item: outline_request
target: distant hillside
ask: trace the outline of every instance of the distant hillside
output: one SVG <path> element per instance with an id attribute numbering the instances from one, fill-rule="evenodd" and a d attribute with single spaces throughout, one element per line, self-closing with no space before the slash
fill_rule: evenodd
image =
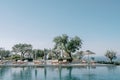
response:
<path id="1" fill-rule="evenodd" d="M 97 61 L 109 61 L 109 59 L 104 56 L 94 56 L 96 62 Z M 118 57 L 113 61 L 119 61 L 120 63 L 120 56 L 116 56 Z M 85 55 L 84 59 L 88 60 L 88 57 L 86 56 Z M 90 58 L 91 60 L 91 55 Z"/>
<path id="2" fill-rule="evenodd" d="M 95 60 L 98 61 L 109 61 L 109 59 L 104 56 L 98 56 L 100 57 L 95 57 Z M 113 61 L 119 61 L 120 63 L 120 56 L 119 56 Z"/>

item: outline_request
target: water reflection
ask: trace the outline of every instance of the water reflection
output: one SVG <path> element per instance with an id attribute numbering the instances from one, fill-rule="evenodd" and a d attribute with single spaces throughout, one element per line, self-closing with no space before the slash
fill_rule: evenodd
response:
<path id="1" fill-rule="evenodd" d="M 42 68 L 34 67 L 35 68 L 31 67 L 23 67 L 9 68 L 7 67 L 6 69 L 5 67 L 1 68 L 0 69 L 0 79 L 5 80 L 4 75 L 6 75 L 7 72 L 9 74 L 11 72 L 11 75 L 9 80 L 34 80 L 32 79 L 37 80 L 57 80 L 55 79 L 60 80 L 80 80 L 83 78 L 79 76 L 77 76 L 73 73 L 75 73 L 74 69 L 76 68 L 71 67 L 63 68 L 60 66 L 58 67 L 55 68 L 55 67 L 50 68 L 46 67 Z M 88 74 L 84 74 L 83 76 L 91 78 L 91 77 L 96 75 L 89 73 Z M 48 75 L 51 74 L 54 76 L 52 78 L 50 75 Z M 89 80 L 91 79 L 87 79 L 85 80 Z M 49 74 L 47 74 L 48 71 L 49 73 Z M 87 69 L 85 68 L 84 68 L 82 69 Z M 10 69 L 10 72 L 8 70 Z M 79 71 L 79 68 L 78 69 Z M 55 73 L 57 74 L 54 74 Z"/>
<path id="2" fill-rule="evenodd" d="M 112 65 L 111 66 L 107 66 L 108 71 L 115 71 L 117 67 L 118 66 Z"/>
<path id="3" fill-rule="evenodd" d="M 37 80 L 37 70 L 35 66 L 35 80 Z"/>
<path id="4" fill-rule="evenodd" d="M 0 67 L 0 80 L 4 79 L 3 78 L 9 70 L 9 68 L 7 67 Z"/>
<path id="5" fill-rule="evenodd" d="M 59 66 L 59 80 L 62 80 L 62 73 L 61 75 L 62 72 L 62 68 L 63 67 Z"/>
<path id="6" fill-rule="evenodd" d="M 78 76 L 79 77 L 72 75 L 72 71 L 73 67 L 68 67 L 67 70 L 68 68 L 68 73 L 64 78 L 63 76 L 63 80 L 80 80 L 80 77 Z"/>
<path id="7" fill-rule="evenodd" d="M 32 70 L 29 66 L 28 68 L 24 67 L 21 67 L 16 69 L 20 71 L 14 71 L 12 75 L 12 80 L 32 80 Z"/>
<path id="8" fill-rule="evenodd" d="M 83 74 L 83 79 L 86 80 L 97 80 L 96 75 L 97 74 L 89 72 L 85 74 Z"/>
<path id="9" fill-rule="evenodd" d="M 47 70 L 45 66 L 44 68 L 44 72 L 45 80 L 47 80 Z"/>
<path id="10" fill-rule="evenodd" d="M 112 67 L 108 66 L 110 67 L 104 67 L 90 68 L 72 67 L 66 67 L 64 68 L 60 66 L 58 67 L 42 67 L 44 68 L 36 67 L 13 67 L 15 68 L 11 67 L 4 67 L 0 68 L 0 80 L 119 80 L 120 78 L 118 74 L 120 73 L 120 67 L 110 66 Z M 115 74 L 114 78 L 112 75 L 114 75 Z M 105 71 L 100 71 L 103 70 Z M 114 69 L 114 73 L 113 71 Z M 9 73 L 9 77 L 8 75 Z"/>
<path id="11" fill-rule="evenodd" d="M 72 67 L 69 67 L 63 68 L 60 66 L 58 67 L 54 67 L 50 68 L 46 67 L 42 68 L 45 70 L 43 72 L 44 76 L 44 80 L 57 80 L 55 79 L 60 80 L 77 80 L 86 79 L 82 77 L 81 77 L 77 75 L 77 76 L 74 74 L 72 73 L 75 73 L 74 69 L 76 69 Z M 81 68 L 86 70 L 89 71 L 85 74 L 82 75 L 88 79 L 85 80 L 90 80 L 90 78 L 96 80 L 94 78 L 95 74 L 91 73 L 90 74 L 90 69 L 85 68 Z M 34 77 L 37 77 L 37 70 L 34 71 L 36 71 L 35 74 L 36 76 Z M 51 77 L 49 73 L 53 74 L 53 77 Z M 76 68 L 77 69 L 80 70 L 80 68 Z M 66 72 L 66 73 L 64 76 L 63 74 Z M 36 78 L 34 78 L 37 80 L 40 80 Z M 48 73 L 46 72 L 50 72 Z M 81 72 L 80 71 L 80 73 L 81 73 Z M 39 74 L 39 76 L 40 76 L 40 75 Z"/>

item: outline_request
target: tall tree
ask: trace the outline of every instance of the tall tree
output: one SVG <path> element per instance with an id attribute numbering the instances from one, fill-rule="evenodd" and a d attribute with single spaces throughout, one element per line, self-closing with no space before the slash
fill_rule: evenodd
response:
<path id="1" fill-rule="evenodd" d="M 72 38 L 71 38 L 65 34 L 61 35 L 63 36 L 59 36 L 55 37 L 53 41 L 55 42 L 55 49 L 59 49 L 66 52 L 66 54 L 67 52 L 72 62 L 73 57 L 72 59 L 72 57 L 71 53 L 77 52 L 75 51 L 80 49 L 82 44 L 82 40 L 78 37 L 76 36 Z"/>
<path id="2" fill-rule="evenodd" d="M 8 50 L 3 49 L 5 48 L 0 48 L 0 56 L 2 61 L 3 57 L 5 58 L 10 56 L 10 51 Z"/>
<path id="3" fill-rule="evenodd" d="M 77 56 L 75 57 L 81 60 L 84 56 L 84 55 L 83 51 L 77 51 L 75 55 Z"/>
<path id="4" fill-rule="evenodd" d="M 30 44 L 24 44 L 18 43 L 20 44 L 17 44 L 12 47 L 12 51 L 16 53 L 20 53 L 21 55 L 21 61 L 23 59 L 25 54 L 30 52 L 31 50 L 32 52 L 32 45 Z"/>
<path id="5" fill-rule="evenodd" d="M 37 59 L 39 57 L 43 58 L 44 56 L 44 51 L 39 49 L 35 49 L 32 51 L 34 59 Z"/>
<path id="6" fill-rule="evenodd" d="M 54 59 L 58 59 L 60 56 L 60 51 L 53 49 L 52 50 L 52 51 Z"/>
<path id="7" fill-rule="evenodd" d="M 117 58 L 116 53 L 116 52 L 111 50 L 107 50 L 107 52 L 105 54 L 106 57 L 109 58 L 109 59 L 112 64 L 114 58 L 115 60 Z"/>

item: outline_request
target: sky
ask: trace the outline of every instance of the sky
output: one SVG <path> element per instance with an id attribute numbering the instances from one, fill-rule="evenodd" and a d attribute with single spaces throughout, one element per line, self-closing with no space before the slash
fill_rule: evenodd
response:
<path id="1" fill-rule="evenodd" d="M 96 53 L 96 55 L 100 55 L 100 56 L 105 54 L 106 50 L 112 50 L 116 51 L 119 56 L 120 52 L 120 4 L 120 0 L 0 0 L 0 47 L 11 50 L 14 45 L 19 43 L 23 43 L 32 44 L 34 49 L 36 49 L 53 48 L 54 44 L 53 41 L 54 37 L 59 36 L 63 34 L 66 34 L 71 37 L 78 36 L 83 40 L 83 44 L 81 49 L 79 50 L 90 50 Z"/>

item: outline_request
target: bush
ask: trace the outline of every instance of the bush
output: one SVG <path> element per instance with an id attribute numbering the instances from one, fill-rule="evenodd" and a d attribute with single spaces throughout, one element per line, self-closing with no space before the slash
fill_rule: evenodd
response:
<path id="1" fill-rule="evenodd" d="M 63 61 L 63 58 L 59 58 L 58 61 Z"/>
<path id="2" fill-rule="evenodd" d="M 67 62 L 71 63 L 73 59 L 72 59 L 69 57 L 68 57 L 64 59 L 68 61 Z"/>
<path id="3" fill-rule="evenodd" d="M 22 59 L 22 61 L 27 60 L 30 62 L 34 61 L 33 60 L 33 58 L 26 58 Z"/>
<path id="4" fill-rule="evenodd" d="M 14 54 L 13 56 L 12 54 L 12 59 L 17 60 L 21 59 L 20 58 L 20 55 L 16 54 Z"/>
<path id="5" fill-rule="evenodd" d="M 115 65 L 120 65 L 120 62 L 114 62 Z"/>
<path id="6" fill-rule="evenodd" d="M 120 62 L 111 62 L 101 61 L 97 61 L 97 63 L 104 64 L 109 64 L 120 65 Z"/>
<path id="7" fill-rule="evenodd" d="M 34 60 L 32 58 L 28 58 L 28 61 L 31 62 Z"/>
<path id="8" fill-rule="evenodd" d="M 53 59 L 49 57 L 48 60 L 49 60 Z"/>

